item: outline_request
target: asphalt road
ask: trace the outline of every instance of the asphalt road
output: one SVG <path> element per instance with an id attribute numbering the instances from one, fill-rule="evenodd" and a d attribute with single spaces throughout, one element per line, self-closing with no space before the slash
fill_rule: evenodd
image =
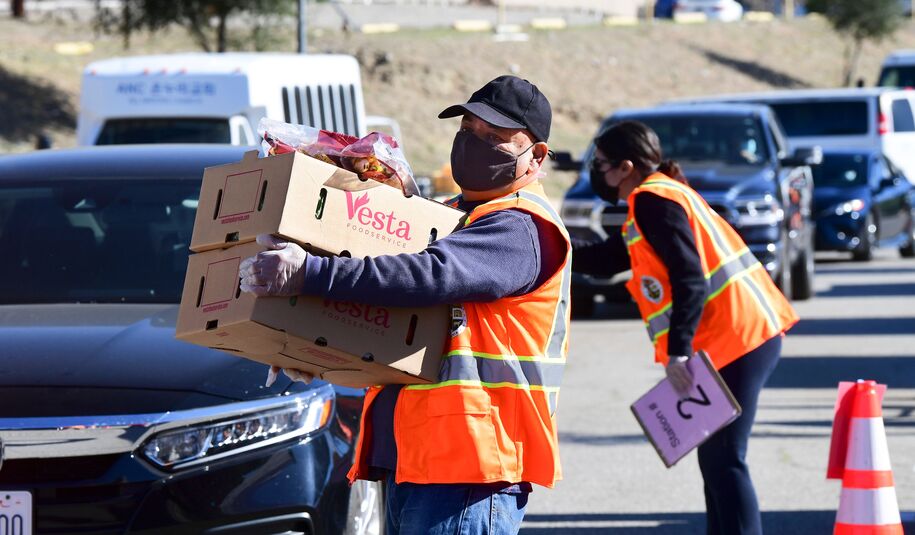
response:
<path id="1" fill-rule="evenodd" d="M 816 299 L 795 304 L 802 321 L 785 338 L 782 360 L 762 395 L 748 458 L 761 504 L 765 531 L 770 534 L 831 534 L 841 482 L 825 479 L 836 387 L 839 380 L 875 379 L 889 386 L 883 409 L 899 504 L 908 531 L 915 532 L 915 408 L 915 259 L 900 259 L 892 250 L 870 263 L 855 263 L 835 255 L 817 259 Z M 705 527 L 701 477 L 693 453 L 669 470 L 665 468 L 628 409 L 630 404 L 663 376 L 663 370 L 651 362 L 651 348 L 641 323 L 626 306 L 604 307 L 594 319 L 573 321 L 570 355 L 558 409 L 564 479 L 552 490 L 536 488 L 531 498 L 522 534 L 559 533 L 578 535 L 602 533 L 704 534 Z"/>

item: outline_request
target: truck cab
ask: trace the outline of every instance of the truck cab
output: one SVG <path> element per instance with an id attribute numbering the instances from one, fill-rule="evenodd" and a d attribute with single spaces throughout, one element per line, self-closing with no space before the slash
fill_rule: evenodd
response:
<path id="1" fill-rule="evenodd" d="M 766 105 L 705 105 L 677 106 L 669 105 L 646 109 L 619 110 L 601 124 L 598 132 L 621 120 L 639 120 L 658 132 L 664 156 L 679 162 L 690 185 L 737 231 L 785 294 L 796 299 L 807 299 L 813 294 L 813 226 L 811 222 L 812 183 L 810 166 L 818 163 L 818 149 L 800 149 L 789 155 L 786 141 L 774 114 Z M 580 168 L 578 181 L 566 192 L 562 207 L 562 217 L 573 238 L 586 242 L 599 240 L 619 231 L 625 220 L 628 209 L 624 201 L 614 207 L 595 196 L 590 187 L 589 164 L 594 152 L 593 143 L 586 151 L 582 161 L 565 165 Z M 577 273 L 573 281 L 573 308 L 578 307 L 578 314 L 588 314 L 593 307 L 595 294 L 615 299 L 621 292 L 623 279 L 603 280 Z"/>
<path id="2" fill-rule="evenodd" d="M 84 71 L 77 131 L 78 144 L 82 146 L 153 143 L 228 143 L 236 145 L 254 145 L 258 143 L 256 127 L 262 116 L 362 137 L 368 130 L 358 62 L 354 57 L 340 54 L 188 53 L 107 59 L 89 64 Z M 400 130 L 390 118 L 376 118 L 389 129 Z"/>

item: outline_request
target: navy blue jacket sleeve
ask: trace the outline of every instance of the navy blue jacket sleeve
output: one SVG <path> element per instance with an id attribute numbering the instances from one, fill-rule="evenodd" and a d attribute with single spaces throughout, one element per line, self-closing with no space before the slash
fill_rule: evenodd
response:
<path id="1" fill-rule="evenodd" d="M 572 267 L 573 271 L 604 278 L 609 278 L 616 274 L 630 269 L 630 259 L 621 233 L 617 232 L 609 236 L 606 240 L 591 242 L 583 240 L 573 240 L 573 250 Z"/>
<path id="2" fill-rule="evenodd" d="M 645 239 L 654 250 L 667 268 L 671 284 L 672 300 L 670 327 L 667 350 L 669 355 L 692 355 L 692 341 L 701 318 L 708 289 L 695 240 L 685 211 L 676 203 L 648 192 L 638 193 L 635 205 L 635 219 Z"/>
<path id="3" fill-rule="evenodd" d="M 513 295 L 521 295 L 534 289 L 542 278 L 541 239 L 532 215 L 519 210 L 502 210 L 482 216 L 471 225 L 463 228 L 435 242 L 421 253 L 358 258 L 307 256 L 304 294 L 385 306 L 428 306 L 469 302 L 486 302 Z"/>

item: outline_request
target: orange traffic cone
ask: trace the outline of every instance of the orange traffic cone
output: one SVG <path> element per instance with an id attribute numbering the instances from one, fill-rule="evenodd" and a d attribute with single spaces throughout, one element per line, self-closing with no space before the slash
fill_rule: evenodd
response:
<path id="1" fill-rule="evenodd" d="M 848 430 L 848 444 L 842 476 L 842 487 L 834 531 L 834 535 L 904 535 L 893 479 L 877 385 L 876 381 L 858 381 L 853 390 L 853 399 Z"/>

